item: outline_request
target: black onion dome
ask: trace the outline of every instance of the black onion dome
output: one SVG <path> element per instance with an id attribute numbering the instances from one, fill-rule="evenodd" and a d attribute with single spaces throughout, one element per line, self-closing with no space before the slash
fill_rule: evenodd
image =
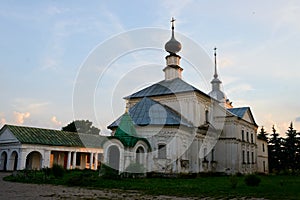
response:
<path id="1" fill-rule="evenodd" d="M 172 29 L 172 36 L 170 40 L 165 44 L 165 50 L 170 53 L 173 54 L 175 54 L 180 51 L 182 47 L 180 42 L 175 39 L 174 35 L 174 31 Z"/>

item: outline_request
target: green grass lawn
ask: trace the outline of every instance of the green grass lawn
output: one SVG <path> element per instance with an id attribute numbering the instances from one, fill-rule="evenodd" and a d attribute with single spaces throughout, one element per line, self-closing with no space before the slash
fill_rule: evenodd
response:
<path id="1" fill-rule="evenodd" d="M 244 183 L 244 176 L 236 177 L 237 181 L 237 187 L 232 189 L 230 178 L 229 176 L 209 177 L 200 177 L 191 179 L 177 178 L 147 178 L 131 179 L 127 178 L 119 179 L 106 179 L 98 177 L 98 172 L 86 171 L 88 170 L 80 171 L 67 171 L 62 178 L 56 178 L 52 175 L 45 178 L 43 172 L 36 172 L 24 178 L 22 175 L 5 177 L 5 180 L 14 181 L 36 183 L 43 183 L 63 185 L 87 187 L 100 189 L 104 188 L 109 189 L 136 190 L 151 195 L 162 195 L 186 197 L 211 197 L 222 198 L 245 197 L 263 197 L 269 199 L 300 199 L 300 176 L 277 176 L 273 175 L 265 176 L 259 176 L 261 179 L 261 183 L 257 186 L 254 187 L 248 186 Z"/>

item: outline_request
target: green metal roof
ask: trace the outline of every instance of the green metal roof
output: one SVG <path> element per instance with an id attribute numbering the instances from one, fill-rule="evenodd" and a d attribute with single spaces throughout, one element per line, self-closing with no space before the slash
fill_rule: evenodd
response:
<path id="1" fill-rule="evenodd" d="M 105 138 L 105 137 L 98 135 L 86 134 L 80 133 L 68 132 L 57 130 L 51 129 L 47 129 L 32 127 L 19 126 L 11 125 L 4 125 L 0 131 L 0 134 L 2 134 L 4 130 L 9 129 L 11 133 L 15 136 L 20 143 L 25 144 L 35 144 L 55 146 L 81 147 L 102 148 L 102 144 Z"/>
<path id="2" fill-rule="evenodd" d="M 134 147 L 136 143 L 140 140 L 144 141 L 149 147 L 150 149 L 151 147 L 147 139 L 145 138 L 137 137 L 137 134 L 134 125 L 130 116 L 127 112 L 122 116 L 122 117 L 119 124 L 117 129 L 114 135 L 109 137 L 110 139 L 115 138 L 121 141 L 124 146 L 127 147 Z"/>

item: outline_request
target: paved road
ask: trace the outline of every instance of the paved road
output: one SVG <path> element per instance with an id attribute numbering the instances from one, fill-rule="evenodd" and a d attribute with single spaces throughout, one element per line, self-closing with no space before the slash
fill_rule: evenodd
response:
<path id="1" fill-rule="evenodd" d="M 43 185 L 33 184 L 28 184 L 11 182 L 3 181 L 3 177 L 10 175 L 10 173 L 6 173 L 0 172 L 0 200 L 44 200 L 69 199 L 73 200 L 82 199 L 88 200 L 97 199 L 147 199 L 170 199 L 168 200 L 175 199 L 186 199 L 184 198 L 179 198 L 168 196 L 159 196 L 157 197 L 148 195 L 144 195 L 135 191 L 109 190 L 93 190 L 76 187 L 70 187 L 49 185 L 41 184 Z M 188 198 L 191 199 L 196 199 L 194 198 Z M 210 199 L 209 197 L 205 199 Z"/>

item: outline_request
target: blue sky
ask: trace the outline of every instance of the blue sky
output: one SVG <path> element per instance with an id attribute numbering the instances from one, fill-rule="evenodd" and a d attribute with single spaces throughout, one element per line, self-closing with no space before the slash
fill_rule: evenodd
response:
<path id="1" fill-rule="evenodd" d="M 251 106 L 257 124 L 265 126 L 269 132 L 273 123 L 283 135 L 292 120 L 296 128 L 300 131 L 300 105 L 299 101 L 300 71 L 299 53 L 300 45 L 300 2 L 296 0 L 257 1 L 165 1 L 25 1 L 0 1 L 0 21 L 1 25 L 0 40 L 0 76 L 1 84 L 0 123 L 19 124 L 42 127 L 59 128 L 76 118 L 85 118 L 84 109 L 81 116 L 74 114 L 73 93 L 78 75 L 88 57 L 102 44 L 115 36 L 132 30 L 152 27 L 167 31 L 170 27 L 170 19 L 173 15 L 176 19 L 176 29 L 179 38 L 188 37 L 202 47 L 208 57 L 212 57 L 214 46 L 218 47 L 219 72 L 225 92 L 235 106 Z M 102 129 L 124 112 L 124 101 L 121 97 L 125 96 L 149 84 L 163 79 L 162 69 L 165 62 L 164 58 L 166 54 L 163 50 L 164 43 L 161 43 L 161 49 L 140 51 L 118 58 L 104 77 L 98 84 L 96 90 L 102 89 L 111 90 L 110 80 L 120 80 L 114 89 L 113 99 L 105 99 L 105 95 L 98 91 L 95 95 L 95 109 L 97 114 L 90 119 Z M 183 61 L 181 66 L 185 69 L 182 78 L 205 92 L 209 92 L 209 82 L 211 77 L 206 77 L 206 84 L 197 80 L 187 62 Z M 101 109 L 101 101 L 110 101 L 111 109 Z M 167 41 L 169 36 L 162 34 L 160 41 Z M 138 85 L 132 82 L 132 76 L 139 80 Z M 139 66 L 133 70 L 125 67 L 130 65 Z M 136 72 L 126 78 L 126 71 Z M 119 48 L 117 43 L 110 48 Z M 213 66 L 204 66 L 211 70 Z M 105 50 L 99 53 L 105 54 Z M 113 115 L 107 115 L 112 111 Z"/>

